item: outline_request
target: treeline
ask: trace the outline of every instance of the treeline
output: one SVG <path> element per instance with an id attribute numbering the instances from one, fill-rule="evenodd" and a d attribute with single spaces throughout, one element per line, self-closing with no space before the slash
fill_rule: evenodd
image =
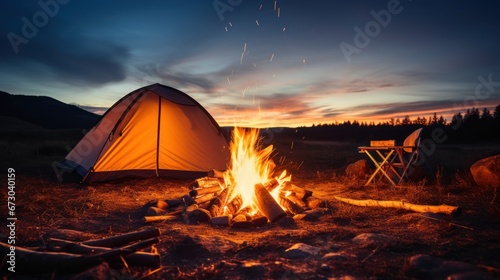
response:
<path id="1" fill-rule="evenodd" d="M 412 119 L 408 116 L 401 119 L 397 118 L 375 124 L 374 122 L 366 123 L 368 122 L 349 121 L 324 124 L 316 124 L 309 127 L 300 127 L 293 131 L 295 137 L 300 137 L 304 139 L 317 140 L 340 141 L 352 141 L 361 142 L 376 139 L 393 139 L 401 141 L 414 130 L 420 127 L 424 127 L 423 133 L 423 137 L 429 137 L 433 129 L 438 128 L 443 130 L 447 137 L 447 143 L 462 143 L 482 141 L 500 141 L 500 105 L 498 105 L 493 112 L 486 108 L 482 109 L 476 108 L 467 109 L 465 113 L 457 112 L 449 121 L 442 116 L 438 117 L 436 113 L 429 117 L 419 117 Z"/>

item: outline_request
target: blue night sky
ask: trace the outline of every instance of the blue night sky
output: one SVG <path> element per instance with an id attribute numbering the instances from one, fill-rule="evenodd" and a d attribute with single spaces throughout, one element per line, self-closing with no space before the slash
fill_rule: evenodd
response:
<path id="1" fill-rule="evenodd" d="M 262 127 L 285 126 L 289 127 L 348 120 L 369 121 L 386 121 L 390 118 L 429 116 L 435 112 L 450 120 L 452 114 L 472 107 L 493 108 L 500 103 L 500 6 L 497 1 L 435 1 L 405 0 L 361 1 L 237 0 L 193 1 L 97 1 L 42 0 L 38 1 L 2 1 L 0 15 L 2 38 L 0 48 L 0 89 L 13 94 L 46 95 L 100 114 L 124 95 L 140 87 L 158 82 L 184 91 L 203 105 L 221 125 L 236 125 Z"/>

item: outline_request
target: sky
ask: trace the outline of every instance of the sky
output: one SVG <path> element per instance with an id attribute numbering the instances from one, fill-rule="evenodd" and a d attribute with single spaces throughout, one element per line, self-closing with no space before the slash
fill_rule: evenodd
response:
<path id="1" fill-rule="evenodd" d="M 125 95 L 143 86 L 159 83 L 176 88 L 188 94 L 205 107 L 221 126 L 292 127 L 347 121 L 386 121 L 393 118 L 442 115 L 449 121 L 452 115 L 472 107 L 492 109 L 500 103 L 500 3 L 496 1 L 460 1 L 384 0 L 380 1 L 282 0 L 132 1 L 122 0 L 98 1 L 56 0 L 18 1 L 11 0 L 0 3 L 0 29 L 2 36 L 0 48 L 0 90 L 15 94 L 49 96 L 100 114 Z"/>

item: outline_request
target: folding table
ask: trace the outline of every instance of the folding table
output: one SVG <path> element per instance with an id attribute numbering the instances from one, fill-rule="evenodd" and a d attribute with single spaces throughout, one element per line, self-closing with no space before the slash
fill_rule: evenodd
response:
<path id="1" fill-rule="evenodd" d="M 394 174 L 398 179 L 398 183 L 402 180 L 402 176 L 393 166 L 399 165 L 404 166 L 403 153 L 405 146 L 394 146 L 394 140 L 382 140 L 380 141 L 371 141 L 370 146 L 364 146 L 358 147 L 360 153 L 365 153 L 372 161 L 375 165 L 376 169 L 368 180 L 365 184 L 365 186 L 369 184 L 377 175 L 377 174 L 381 174 L 383 178 L 387 179 L 393 186 L 397 185 L 389 174 Z"/>

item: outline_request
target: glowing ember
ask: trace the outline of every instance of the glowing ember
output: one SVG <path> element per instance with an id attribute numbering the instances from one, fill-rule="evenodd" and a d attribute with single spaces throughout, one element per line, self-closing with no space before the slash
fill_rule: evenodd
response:
<path id="1" fill-rule="evenodd" d="M 256 202 L 255 191 L 255 185 L 260 184 L 265 185 L 275 179 L 279 185 L 270 192 L 274 199 L 279 202 L 279 194 L 283 183 L 291 180 L 291 176 L 287 176 L 285 170 L 278 177 L 273 177 L 273 173 L 275 166 L 274 162 L 270 158 L 273 148 L 272 144 L 264 149 L 258 149 L 260 145 L 258 129 L 253 129 L 235 128 L 233 132 L 233 137 L 230 145 L 231 157 L 231 165 L 229 171 L 225 173 L 224 178 L 225 183 L 229 190 L 229 195 L 226 201 L 229 202 L 237 196 L 241 196 L 242 203 L 240 209 L 248 207 L 251 215 L 256 215 L 260 211 Z"/>

